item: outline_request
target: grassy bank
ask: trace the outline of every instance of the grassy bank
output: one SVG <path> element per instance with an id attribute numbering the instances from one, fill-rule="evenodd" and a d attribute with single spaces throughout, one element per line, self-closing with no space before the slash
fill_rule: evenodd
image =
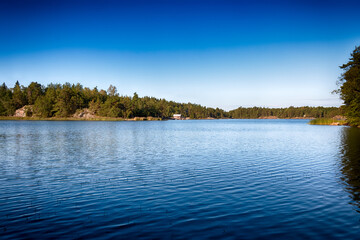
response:
<path id="1" fill-rule="evenodd" d="M 316 118 L 318 119 L 314 119 L 309 122 L 310 125 L 347 125 L 347 121 L 345 120 L 339 120 L 331 118 Z"/>

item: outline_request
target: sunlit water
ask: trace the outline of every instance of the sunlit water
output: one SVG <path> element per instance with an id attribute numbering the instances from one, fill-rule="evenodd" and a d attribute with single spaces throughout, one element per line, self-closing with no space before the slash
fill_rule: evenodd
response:
<path id="1" fill-rule="evenodd" d="M 334 126 L 310 126 L 307 120 L 191 120 L 186 121 L 136 122 L 80 122 L 0 121 L 0 238 L 8 239 L 25 238 L 39 239 L 70 238 L 88 239 L 92 238 L 111 239 L 155 238 L 168 239 L 251 239 L 255 238 L 272 239 L 359 239 L 360 235 L 360 129 Z"/>

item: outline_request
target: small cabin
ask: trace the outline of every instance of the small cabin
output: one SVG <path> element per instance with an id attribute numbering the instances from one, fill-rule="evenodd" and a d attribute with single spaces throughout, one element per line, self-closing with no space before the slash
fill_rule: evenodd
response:
<path id="1" fill-rule="evenodd" d="M 173 117 L 175 120 L 181 120 L 182 119 L 182 115 L 180 114 L 174 114 Z"/>

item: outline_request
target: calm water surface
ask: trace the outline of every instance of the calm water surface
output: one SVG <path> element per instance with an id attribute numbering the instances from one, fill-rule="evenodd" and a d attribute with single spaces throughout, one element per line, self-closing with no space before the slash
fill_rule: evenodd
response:
<path id="1" fill-rule="evenodd" d="M 307 120 L 211 120 L 189 121 L 141 122 L 62 122 L 30 121 L 0 121 L 0 239 L 30 238 L 35 239 L 111 239 L 147 238 L 152 239 L 306 239 L 360 239 L 360 129 L 334 126 L 312 126 L 307 124 Z"/>

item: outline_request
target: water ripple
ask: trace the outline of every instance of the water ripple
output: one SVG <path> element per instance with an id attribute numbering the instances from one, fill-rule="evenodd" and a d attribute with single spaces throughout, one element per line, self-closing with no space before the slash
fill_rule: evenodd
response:
<path id="1" fill-rule="evenodd" d="M 217 121 L 119 122 L 50 122 L 2 121 L 0 127 L 0 239 L 52 239 L 56 238 L 75 239 L 194 239 L 357 239 L 359 231 L 360 167 L 360 134 L 359 129 L 307 125 L 305 120 L 221 120 Z"/>

